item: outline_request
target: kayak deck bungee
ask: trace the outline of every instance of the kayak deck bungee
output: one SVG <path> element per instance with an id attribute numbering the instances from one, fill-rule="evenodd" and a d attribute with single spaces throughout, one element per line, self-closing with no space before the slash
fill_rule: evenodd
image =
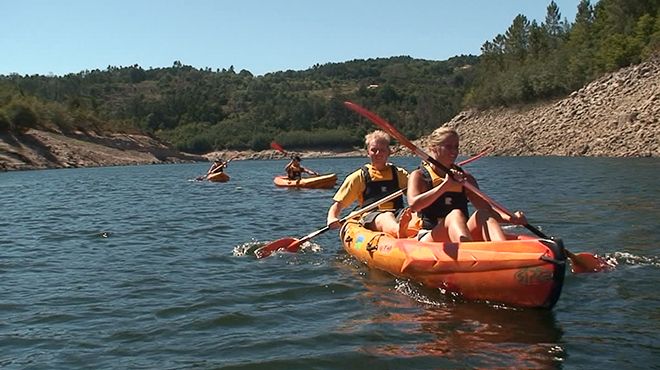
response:
<path id="1" fill-rule="evenodd" d="M 335 187 L 337 180 L 337 176 L 333 173 L 328 174 L 324 174 L 316 176 L 306 177 L 302 177 L 301 179 L 295 180 L 290 179 L 286 176 L 276 176 L 273 180 L 276 186 L 283 187 L 303 188 L 324 189 L 329 189 Z"/>
<path id="2" fill-rule="evenodd" d="M 216 173 L 208 175 L 207 176 L 207 180 L 213 182 L 225 182 L 229 181 L 230 177 L 226 173 L 222 172 L 218 172 L 220 173 Z"/>
<path id="3" fill-rule="evenodd" d="M 397 239 L 387 234 L 366 229 L 353 219 L 343 225 L 340 235 L 344 249 L 355 258 L 373 268 L 380 269 L 398 277 L 409 279 L 430 288 L 438 288 L 444 293 L 456 294 L 467 300 L 495 302 L 518 307 L 541 308 L 552 308 L 559 298 L 563 284 L 566 266 L 566 258 L 560 241 L 533 238 L 525 235 L 511 236 L 511 240 L 492 242 L 463 242 L 459 243 L 421 242 L 413 238 Z"/>

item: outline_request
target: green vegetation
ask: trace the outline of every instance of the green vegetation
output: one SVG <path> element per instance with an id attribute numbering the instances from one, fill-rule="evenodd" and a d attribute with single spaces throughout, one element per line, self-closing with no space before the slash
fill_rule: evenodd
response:
<path id="1" fill-rule="evenodd" d="M 601 0 L 594 6 L 587 0 L 582 0 L 578 6 L 574 24 L 561 20 L 561 12 L 554 1 L 548 6 L 545 20 L 540 25 L 535 21 L 530 22 L 524 15 L 518 15 L 504 34 L 497 35 L 491 42 L 483 44 L 476 81 L 466 96 L 466 106 L 487 107 L 526 103 L 565 95 L 580 88 L 603 74 L 629 65 L 638 63 L 660 50 L 660 3 L 656 0 Z"/>
<path id="2" fill-rule="evenodd" d="M 562 96 L 607 72 L 641 61 L 660 49 L 660 14 L 657 0 L 602 0 L 595 5 L 583 0 L 578 7 L 575 23 L 562 22 L 560 10 L 553 1 L 548 5 L 546 19 L 539 24 L 519 14 L 506 31 L 483 45 L 481 56 L 459 56 L 443 61 L 420 60 L 404 56 L 315 65 L 306 71 L 284 71 L 255 77 L 246 69 L 236 73 L 233 68 L 219 70 L 197 69 L 175 61 L 171 67 L 145 70 L 138 65 L 81 72 L 64 76 L 0 76 L 0 132 L 22 132 L 32 127 L 64 132 L 102 133 L 115 132 L 144 132 L 168 141 L 181 150 L 196 153 L 222 149 L 267 149 L 273 139 L 290 149 L 350 148 L 361 145 L 363 135 L 374 127 L 343 106 L 345 100 L 355 101 L 391 120 L 409 137 L 416 138 L 429 133 L 461 110 L 469 106 L 482 108 L 525 103 Z"/>

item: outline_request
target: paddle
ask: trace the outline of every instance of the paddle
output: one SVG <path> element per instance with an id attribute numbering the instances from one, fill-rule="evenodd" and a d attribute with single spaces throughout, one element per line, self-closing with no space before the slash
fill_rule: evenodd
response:
<path id="1" fill-rule="evenodd" d="M 479 159 L 484 156 L 489 152 L 490 152 L 492 148 L 488 147 L 490 148 L 487 148 L 482 151 L 474 156 L 462 161 L 457 164 L 460 167 L 466 165 L 474 161 Z"/>
<path id="2" fill-rule="evenodd" d="M 280 152 L 288 156 L 288 154 L 281 145 L 274 141 L 273 140 L 270 144 L 270 146 L 271 148 Z"/>
<path id="3" fill-rule="evenodd" d="M 382 118 L 366 109 L 352 102 L 346 101 L 345 106 L 370 120 L 411 150 L 422 159 L 433 164 L 452 176 L 456 176 L 453 172 L 411 142 L 393 126 Z M 572 270 L 574 273 L 595 272 L 603 271 L 609 269 L 610 265 L 603 259 L 589 253 L 585 253 L 575 254 L 563 248 L 566 254 L 572 263 Z M 468 182 L 463 182 L 463 186 L 498 210 L 499 210 L 510 217 L 514 216 L 511 212 Z M 527 223 L 524 226 L 533 233 L 543 239 L 552 239 L 537 228 Z M 455 180 L 460 181 L 460 179 Z"/>
<path id="4" fill-rule="evenodd" d="M 296 252 L 301 244 L 331 229 L 328 225 L 299 239 L 291 238 L 290 237 L 279 239 L 256 249 L 254 253 L 258 259 L 266 257 L 278 250 L 286 250 L 290 252 Z M 405 189 L 401 189 L 370 204 L 354 212 L 339 220 L 340 223 L 343 223 L 350 219 L 375 209 L 382 204 L 392 200 L 402 195 Z"/>

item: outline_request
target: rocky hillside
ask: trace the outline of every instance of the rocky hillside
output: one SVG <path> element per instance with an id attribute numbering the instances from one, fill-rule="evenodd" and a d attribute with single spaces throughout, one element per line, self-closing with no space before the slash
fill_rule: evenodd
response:
<path id="1" fill-rule="evenodd" d="M 623 157 L 660 157 L 660 54 L 652 60 L 605 76 L 559 101 L 518 108 L 506 108 L 483 111 L 464 111 L 445 124 L 457 129 L 461 135 L 461 154 L 471 155 L 491 146 L 491 155 L 516 156 L 600 156 Z M 73 136 L 38 130 L 30 130 L 22 135 L 0 134 L 0 170 L 11 170 L 165 163 L 200 161 L 237 154 L 243 159 L 278 158 L 282 155 L 273 151 L 241 153 L 214 152 L 203 157 L 180 153 L 154 138 L 142 135 L 119 134 L 107 136 L 80 133 Z M 305 157 L 338 155 L 338 153 L 307 153 Z M 417 141 L 424 148 L 434 134 Z M 411 155 L 405 148 L 398 148 L 394 154 Z M 365 155 L 363 150 L 341 155 Z"/>
<path id="2" fill-rule="evenodd" d="M 461 152 L 465 154 L 476 153 L 488 147 L 493 147 L 492 155 L 517 156 L 598 156 L 621 157 L 660 157 L 660 54 L 653 59 L 642 64 L 623 69 L 599 79 L 563 99 L 550 104 L 543 104 L 531 107 L 499 109 L 479 112 L 473 110 L 460 113 L 445 125 L 456 128 L 461 136 Z M 417 142 L 424 147 L 433 134 Z"/>
<path id="3" fill-rule="evenodd" d="M 117 134 L 109 136 L 100 136 L 93 134 L 80 134 L 73 136 L 66 136 L 51 132 L 31 129 L 22 134 L 0 134 L 0 170 L 14 170 L 104 166 L 188 162 L 206 160 L 200 156 L 193 156 L 181 153 L 150 137 L 142 135 Z"/>

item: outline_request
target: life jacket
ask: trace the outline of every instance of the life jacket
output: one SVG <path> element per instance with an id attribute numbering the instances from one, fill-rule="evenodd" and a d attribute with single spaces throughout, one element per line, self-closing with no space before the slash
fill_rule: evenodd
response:
<path id="1" fill-rule="evenodd" d="M 369 173 L 369 167 L 365 165 L 361 168 L 365 181 L 365 189 L 363 193 L 363 207 L 373 203 L 399 190 L 398 172 L 397 167 L 393 165 L 389 165 L 392 172 L 392 179 L 389 180 L 373 181 Z M 404 208 L 402 197 L 398 197 L 392 201 L 395 210 Z"/>
<path id="2" fill-rule="evenodd" d="M 469 217 L 468 208 L 468 199 L 465 192 L 465 188 L 461 186 L 461 191 L 448 191 L 443 194 L 430 205 L 417 213 L 422 220 L 422 227 L 425 229 L 431 229 L 437 224 L 438 219 L 446 217 L 453 209 L 459 209 L 464 214 L 466 218 Z M 427 163 L 419 167 L 422 174 L 423 180 L 429 189 L 442 183 L 445 177 L 440 177 Z M 453 167 L 462 171 L 461 167 L 455 166 Z"/>
<path id="3" fill-rule="evenodd" d="M 302 168 L 299 166 L 293 165 L 288 168 L 287 172 L 288 178 L 294 180 L 301 179 L 302 177 Z"/>

